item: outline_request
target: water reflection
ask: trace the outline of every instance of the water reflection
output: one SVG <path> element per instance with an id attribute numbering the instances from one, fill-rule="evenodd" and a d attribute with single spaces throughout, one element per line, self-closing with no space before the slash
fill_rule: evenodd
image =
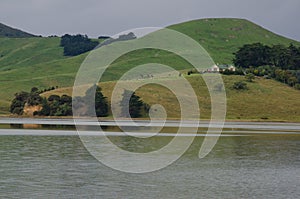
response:
<path id="1" fill-rule="evenodd" d="M 200 160 L 197 155 L 204 137 L 197 137 L 189 149 L 182 158 L 170 166 L 160 171 L 142 175 L 128 174 L 118 172 L 104 166 L 92 157 L 83 146 L 78 136 L 0 136 L 0 155 L 1 159 L 0 170 L 1 174 L 0 183 L 0 196 L 4 198 L 18 197 L 27 198 L 83 198 L 91 197 L 110 198 L 209 198 L 247 198 L 251 197 L 268 198 L 298 198 L 300 182 L 298 178 L 300 164 L 299 153 L 300 137 L 295 135 L 287 136 L 258 136 L 236 137 L 221 137 L 214 149 L 208 156 Z M 112 137 L 124 148 L 128 150 L 136 149 L 141 143 L 128 137 Z M 160 137 L 159 142 L 167 142 L 169 137 Z M 105 152 L 105 145 L 100 149 Z"/>

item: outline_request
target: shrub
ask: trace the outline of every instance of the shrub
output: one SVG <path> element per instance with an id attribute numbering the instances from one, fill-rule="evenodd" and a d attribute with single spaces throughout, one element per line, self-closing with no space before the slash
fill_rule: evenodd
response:
<path id="1" fill-rule="evenodd" d="M 253 81 L 255 77 L 255 75 L 251 73 L 249 73 L 245 75 L 245 77 L 246 81 L 250 82 L 254 82 Z"/>
<path id="2" fill-rule="evenodd" d="M 248 88 L 246 83 L 242 81 L 237 81 L 239 82 L 235 82 L 232 87 L 233 89 L 238 90 L 247 90 Z"/>

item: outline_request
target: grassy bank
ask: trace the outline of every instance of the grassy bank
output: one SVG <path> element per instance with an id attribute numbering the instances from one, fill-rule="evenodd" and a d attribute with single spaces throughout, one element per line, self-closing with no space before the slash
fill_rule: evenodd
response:
<path id="1" fill-rule="evenodd" d="M 231 88 L 234 82 L 241 81 L 245 79 L 243 76 L 222 76 L 226 88 L 227 102 L 227 113 L 226 118 L 227 120 L 248 121 L 265 121 L 300 122 L 300 103 L 298 99 L 300 99 L 300 92 L 284 84 L 269 79 L 257 78 L 252 82 L 247 82 L 248 90 L 237 91 Z M 166 109 L 169 119 L 176 119 L 180 118 L 180 108 L 176 96 L 169 90 L 161 86 L 154 84 L 149 84 L 138 89 L 136 92 L 145 102 L 151 105 L 154 104 L 161 104 Z M 201 119 L 210 119 L 211 101 L 209 93 L 203 80 L 200 75 L 185 76 L 192 86 L 197 96 L 201 113 Z M 104 82 L 100 84 L 105 96 L 107 96 L 109 101 L 110 101 L 115 82 Z M 72 88 L 68 87 L 45 93 L 44 96 L 48 96 L 54 94 L 65 94 L 72 95 Z M 175 81 L 171 78 L 167 78 L 159 81 Z"/>

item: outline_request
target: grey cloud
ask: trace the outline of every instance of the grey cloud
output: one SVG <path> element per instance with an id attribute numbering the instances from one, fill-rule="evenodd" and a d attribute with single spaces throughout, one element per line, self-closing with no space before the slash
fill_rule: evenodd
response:
<path id="1" fill-rule="evenodd" d="M 88 0 L 84 1 L 78 0 L 27 0 L 22 1 L 16 0 L 2 0 L 0 3 L 0 21 L 9 25 L 14 26 L 35 34 L 49 35 L 54 34 L 60 35 L 66 33 L 82 33 L 94 37 L 107 34 L 112 35 L 128 29 L 149 26 L 164 26 L 189 20 L 208 17 L 229 17 L 246 18 L 255 22 L 277 33 L 296 39 L 300 41 L 300 28 L 297 24 L 300 14 L 298 10 L 300 7 L 300 1 L 296 0 L 288 0 L 284 1 L 278 0 L 189 0 L 185 1 L 181 0 Z"/>

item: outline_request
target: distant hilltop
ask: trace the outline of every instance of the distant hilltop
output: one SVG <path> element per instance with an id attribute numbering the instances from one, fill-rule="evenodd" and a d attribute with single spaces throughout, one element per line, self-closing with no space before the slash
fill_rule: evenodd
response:
<path id="1" fill-rule="evenodd" d="M 0 24 L 0 37 L 18 38 L 26 38 L 31 37 L 35 37 L 37 36 L 32 34 L 13 28 L 8 26 L 1 23 Z"/>

